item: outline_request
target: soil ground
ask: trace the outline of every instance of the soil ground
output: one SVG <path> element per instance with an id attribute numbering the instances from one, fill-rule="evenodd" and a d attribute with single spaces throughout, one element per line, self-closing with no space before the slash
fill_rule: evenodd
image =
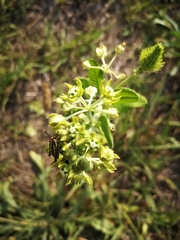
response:
<path id="1" fill-rule="evenodd" d="M 39 74 L 36 70 L 26 79 L 21 79 L 17 81 L 12 91 L 8 88 L 7 93 L 9 93 L 6 105 L 1 109 L 0 116 L 1 121 L 0 130 L 1 135 L 0 140 L 0 163 L 2 167 L 6 165 L 10 166 L 0 177 L 4 181 L 10 177 L 12 182 L 11 187 L 32 198 L 33 194 L 32 186 L 33 179 L 38 170 L 30 158 L 29 151 L 33 150 L 44 158 L 46 166 L 51 165 L 51 159 L 45 151 L 45 147 L 48 143 L 48 139 L 43 130 L 48 130 L 48 122 L 46 117 L 49 113 L 58 110 L 53 101 L 53 99 L 57 93 L 57 88 L 62 88 L 51 73 L 45 74 Z M 91 23 L 95 29 L 99 30 L 98 26 L 111 26 L 108 33 L 104 32 L 98 39 L 94 41 L 94 44 L 102 42 L 109 46 L 113 46 L 120 42 L 126 41 L 127 46 L 134 46 L 138 50 L 141 46 L 143 41 L 141 33 L 141 26 L 137 24 L 135 33 L 130 37 L 122 36 L 123 28 L 127 27 L 127 21 L 116 14 L 119 8 L 124 7 L 121 3 L 114 5 L 109 4 L 104 1 L 82 1 L 63 1 L 63 3 L 56 6 L 54 1 L 39 1 L 31 6 L 26 15 L 22 18 L 15 16 L 12 20 L 22 31 L 22 35 L 21 39 L 14 37 L 12 48 L 13 53 L 18 54 L 18 51 L 24 50 L 28 47 L 23 40 L 27 36 L 33 43 L 36 39 L 44 37 L 45 26 L 48 21 L 52 22 L 54 33 L 57 37 L 57 41 L 61 41 L 58 35 L 59 31 L 66 32 L 67 37 L 71 38 L 81 31 L 87 32 Z M 170 179 L 180 187 L 180 165 L 176 160 L 168 165 L 159 175 L 159 185 L 164 193 L 165 197 L 172 199 L 171 193 L 168 187 L 161 182 L 162 176 Z M 123 64 L 120 68 L 125 71 L 127 75 L 131 70 L 139 55 L 134 51 L 134 56 L 129 56 L 133 53 L 128 51 L 123 57 Z M 168 94 L 173 91 L 172 102 L 173 105 L 174 98 L 180 91 L 179 79 L 175 78 L 172 82 L 167 82 L 163 90 L 163 94 Z M 67 81 L 67 75 L 72 78 L 76 76 L 77 72 L 73 72 L 71 66 L 67 64 L 61 66 L 58 70 L 58 74 L 65 75 Z M 161 115 L 166 115 L 168 111 L 172 111 L 172 107 L 167 104 L 163 104 L 153 115 L 154 119 Z M 45 53 L 43 48 L 33 51 L 33 46 L 28 46 L 32 48 L 31 56 L 38 57 L 40 62 L 44 57 Z M 180 197 L 177 193 L 174 197 L 174 207 L 178 209 L 180 206 Z M 81 60 L 78 59 L 74 64 L 79 67 L 77 71 L 81 75 Z M 180 136 L 180 130 L 176 127 L 172 133 L 178 139 Z M 177 111 L 173 118 L 179 121 L 180 115 Z M 70 62 L 74 53 L 71 51 L 68 56 Z M 171 63 L 167 63 L 166 69 L 171 69 Z M 172 156 L 175 152 L 177 157 L 177 150 L 172 150 Z"/>

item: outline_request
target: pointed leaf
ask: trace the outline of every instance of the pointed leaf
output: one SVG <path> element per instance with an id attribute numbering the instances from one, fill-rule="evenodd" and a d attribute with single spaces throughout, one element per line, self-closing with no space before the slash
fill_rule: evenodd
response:
<path id="1" fill-rule="evenodd" d="M 82 77 L 78 77 L 80 80 L 82 84 L 83 89 L 84 89 L 90 86 L 90 82 L 89 78 Z"/>
<path id="2" fill-rule="evenodd" d="M 114 164 L 110 162 L 103 162 L 103 163 L 105 166 L 108 172 L 109 171 L 111 173 L 112 173 L 116 170 L 118 169 L 114 166 Z"/>
<path id="3" fill-rule="evenodd" d="M 101 126 L 102 132 L 103 130 L 104 136 L 105 136 L 108 143 L 111 148 L 115 148 L 114 147 L 113 137 L 111 132 L 109 126 L 107 118 L 103 115 L 102 115 L 100 119 Z"/>
<path id="4" fill-rule="evenodd" d="M 147 105 L 147 99 L 143 96 L 141 94 L 137 93 L 138 97 L 138 100 L 135 102 L 120 104 L 118 103 L 113 105 L 119 112 L 120 114 L 120 112 L 127 113 L 127 110 L 131 108 L 136 108 L 144 106 L 146 103 Z"/>
<path id="5" fill-rule="evenodd" d="M 138 93 L 138 100 L 136 102 L 125 104 L 126 105 L 130 107 L 137 108 L 137 107 L 141 107 L 146 104 L 147 104 L 147 99 L 145 97 Z"/>
<path id="6" fill-rule="evenodd" d="M 42 156 L 33 151 L 29 151 L 29 154 L 33 162 L 38 166 L 41 171 L 45 170 L 44 169 L 44 165 L 43 158 L 41 157 Z"/>
<path id="7" fill-rule="evenodd" d="M 94 218 L 92 222 L 91 223 L 92 226 L 96 229 L 106 234 L 112 234 L 112 233 L 115 229 L 115 227 L 113 223 L 114 222 L 112 222 L 109 220 L 105 218 L 103 219 Z"/>
<path id="8" fill-rule="evenodd" d="M 138 99 L 138 94 L 133 90 L 129 88 L 121 88 L 117 90 L 121 90 L 120 95 L 119 93 L 120 98 L 119 102 L 116 104 L 124 104 L 136 102 Z"/>
<path id="9" fill-rule="evenodd" d="M 162 57 L 164 50 L 164 46 L 161 44 L 163 43 L 158 43 L 153 46 L 146 48 L 141 51 L 139 61 L 140 61 L 139 72 L 140 74 L 146 71 L 147 72 L 156 72 L 160 70 L 164 65 L 163 59 Z"/>
<path id="10" fill-rule="evenodd" d="M 103 74 L 102 70 L 98 69 L 89 69 L 88 74 L 89 74 L 90 84 L 94 86 L 98 89 L 98 93 L 99 93 L 99 89 L 100 83 L 103 79 Z M 98 66 L 97 62 L 96 61 L 92 59 L 92 60 L 89 61 L 92 67 L 93 66 Z"/>
<path id="11" fill-rule="evenodd" d="M 9 188 L 10 183 L 9 182 L 5 182 L 5 184 L 4 182 L 0 188 L 1 196 L 2 198 L 3 196 L 5 200 L 11 207 L 15 208 L 19 207 L 18 206 L 14 198 L 13 197 L 13 196 Z"/>

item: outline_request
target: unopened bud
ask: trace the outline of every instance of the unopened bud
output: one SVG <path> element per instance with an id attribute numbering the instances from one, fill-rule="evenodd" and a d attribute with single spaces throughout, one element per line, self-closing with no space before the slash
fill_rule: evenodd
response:
<path id="1" fill-rule="evenodd" d="M 117 55 L 118 54 L 119 56 L 119 54 L 123 54 L 125 50 L 126 44 L 125 42 L 124 42 L 120 44 L 115 47 L 115 51 Z"/>
<path id="2" fill-rule="evenodd" d="M 107 54 L 107 47 L 105 45 L 101 45 L 101 46 L 96 48 L 96 53 L 99 58 L 103 58 L 102 57 L 104 58 Z"/>
<path id="3" fill-rule="evenodd" d="M 124 74 L 119 74 L 117 77 L 117 79 L 122 80 L 126 78 L 126 75 Z"/>
<path id="4" fill-rule="evenodd" d="M 85 69 L 89 69 L 91 66 L 90 62 L 87 60 L 82 63 L 82 68 Z"/>

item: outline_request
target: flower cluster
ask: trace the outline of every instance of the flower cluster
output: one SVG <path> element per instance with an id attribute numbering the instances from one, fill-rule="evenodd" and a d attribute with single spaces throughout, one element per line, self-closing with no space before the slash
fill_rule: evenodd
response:
<path id="1" fill-rule="evenodd" d="M 162 55 L 164 49 L 160 42 L 147 50 L 141 51 L 139 68 L 132 70 L 132 75 L 128 77 L 123 73 L 116 74 L 111 68 L 111 66 L 117 56 L 124 54 L 126 44 L 122 43 L 115 47 L 115 54 L 108 65 L 105 60 L 107 53 L 107 47 L 102 45 L 96 49 L 97 57 L 101 59 L 102 64 L 100 67 L 95 60 L 85 61 L 82 63 L 83 68 L 88 70 L 88 78 L 83 77 L 75 78 L 74 85 L 65 83 L 68 89 L 67 94 L 62 94 L 55 100 L 62 110 L 61 114 L 53 113 L 48 115 L 49 125 L 55 133 L 55 136 L 50 137 L 49 151 L 49 155 L 53 154 L 54 160 L 53 166 L 58 168 L 58 174 L 61 173 L 65 174 L 67 178 L 67 185 L 73 182 L 78 183 L 85 182 L 92 186 L 92 180 L 89 173 L 93 170 L 101 171 L 106 170 L 112 173 L 116 170 L 113 160 L 120 159 L 118 155 L 114 153 L 113 148 L 114 146 L 112 133 L 115 129 L 114 123 L 114 119 L 118 118 L 121 104 L 127 107 L 140 107 L 147 103 L 146 99 L 140 94 L 129 88 L 122 87 L 127 81 L 137 79 L 138 74 L 140 74 L 144 71 L 157 71 L 163 66 Z M 112 85 L 113 78 L 118 79 L 118 85 L 114 88 Z"/>
<path id="2" fill-rule="evenodd" d="M 59 156 L 54 165 L 58 167 L 60 171 L 65 173 L 67 177 L 67 184 L 71 183 L 72 181 L 78 183 L 85 181 L 90 185 L 92 185 L 92 180 L 88 173 L 93 169 L 97 169 L 99 170 L 106 169 L 110 172 L 116 170 L 113 161 L 119 158 L 108 145 L 108 143 L 103 131 L 101 124 L 101 118 L 106 117 L 108 120 L 107 128 L 113 125 L 112 120 L 118 117 L 118 113 L 116 108 L 111 107 L 112 103 L 119 102 L 119 91 L 115 92 L 110 86 L 110 81 L 102 81 L 101 86 L 101 92 L 100 96 L 97 96 L 97 88 L 91 85 L 83 90 L 82 83 L 79 78 L 75 78 L 76 84 L 75 86 L 66 84 L 69 89 L 67 95 L 63 94 L 59 97 L 56 100 L 64 113 L 63 115 L 53 113 L 48 116 L 49 120 L 49 124 L 56 133 L 57 137 L 56 141 L 58 142 L 59 149 L 57 149 Z"/>

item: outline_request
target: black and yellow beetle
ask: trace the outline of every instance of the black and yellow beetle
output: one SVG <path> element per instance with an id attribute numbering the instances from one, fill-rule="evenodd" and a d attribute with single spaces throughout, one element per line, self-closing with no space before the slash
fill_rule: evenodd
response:
<path id="1" fill-rule="evenodd" d="M 59 139 L 58 141 L 58 137 L 59 136 L 55 135 L 50 136 L 45 129 L 44 131 L 47 135 L 49 138 L 49 149 L 48 156 L 51 156 L 51 154 L 54 158 L 55 163 L 59 157 L 59 153 L 63 152 L 62 151 L 62 144 L 59 143 L 61 143 Z"/>

